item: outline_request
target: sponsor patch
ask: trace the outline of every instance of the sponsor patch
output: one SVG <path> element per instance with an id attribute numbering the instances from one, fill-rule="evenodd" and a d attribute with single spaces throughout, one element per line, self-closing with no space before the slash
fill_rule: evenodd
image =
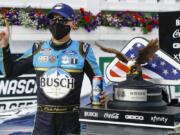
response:
<path id="1" fill-rule="evenodd" d="M 65 56 L 62 56 L 61 61 L 62 64 L 70 64 L 70 59 L 67 55 L 63 55 Z"/>
<path id="2" fill-rule="evenodd" d="M 62 52 L 63 54 L 70 55 L 77 55 L 77 52 L 73 50 L 66 50 Z"/>
<path id="3" fill-rule="evenodd" d="M 49 56 L 49 60 L 52 64 L 53 63 L 56 61 L 56 57 L 54 56 Z"/>
<path id="4" fill-rule="evenodd" d="M 74 89 L 75 81 L 73 77 L 70 74 L 63 70 L 59 68 L 53 68 L 44 73 L 42 77 L 40 77 L 40 89 L 41 87 L 43 91 L 46 96 L 51 99 L 60 99 L 66 96 L 70 91 Z"/>
<path id="5" fill-rule="evenodd" d="M 71 58 L 71 64 L 77 64 L 78 60 L 78 58 Z"/>
<path id="6" fill-rule="evenodd" d="M 47 62 L 49 57 L 50 56 L 39 56 L 38 59 L 39 62 Z"/>
<path id="7" fill-rule="evenodd" d="M 51 55 L 51 49 L 49 48 L 42 48 L 40 51 L 41 54 L 46 55 Z"/>

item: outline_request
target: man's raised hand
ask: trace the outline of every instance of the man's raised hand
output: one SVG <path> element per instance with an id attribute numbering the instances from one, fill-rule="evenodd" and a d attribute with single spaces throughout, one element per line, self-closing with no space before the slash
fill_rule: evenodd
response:
<path id="1" fill-rule="evenodd" d="M 8 46 L 9 42 L 10 30 L 9 25 L 6 19 L 4 19 L 6 28 L 4 31 L 0 30 L 0 48 L 4 48 Z"/>

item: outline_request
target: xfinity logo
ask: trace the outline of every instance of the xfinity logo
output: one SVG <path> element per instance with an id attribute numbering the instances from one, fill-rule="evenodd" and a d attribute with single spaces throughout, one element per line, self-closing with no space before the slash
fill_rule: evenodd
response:
<path id="1" fill-rule="evenodd" d="M 135 115 L 125 115 L 125 119 L 136 120 L 140 120 L 140 121 L 144 120 L 144 117 L 143 116 Z"/>
<path id="2" fill-rule="evenodd" d="M 169 119 L 162 116 L 163 117 L 159 117 L 155 115 L 156 116 L 151 117 L 151 122 L 152 120 L 155 124 L 155 122 L 160 122 L 167 123 L 168 120 Z"/>
<path id="3" fill-rule="evenodd" d="M 180 61 L 180 53 L 178 54 L 174 54 L 174 59 L 178 61 L 179 63 Z"/>
<path id="4" fill-rule="evenodd" d="M 96 112 L 84 112 L 84 116 L 87 117 L 91 117 L 98 118 L 98 113 Z"/>
<path id="5" fill-rule="evenodd" d="M 179 38 L 180 36 L 180 32 L 178 28 L 177 30 L 175 30 L 173 34 L 173 38 Z"/>
<path id="6" fill-rule="evenodd" d="M 104 118 L 107 119 L 119 119 L 119 115 L 121 114 L 117 113 L 110 113 L 106 112 L 104 115 Z"/>

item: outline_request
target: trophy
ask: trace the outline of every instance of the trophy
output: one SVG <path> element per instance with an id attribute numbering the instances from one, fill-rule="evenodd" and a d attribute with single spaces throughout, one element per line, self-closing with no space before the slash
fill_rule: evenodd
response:
<path id="1" fill-rule="evenodd" d="M 156 39 L 154 40 L 150 40 L 147 46 L 140 50 L 136 59 L 129 59 L 119 51 L 115 49 L 111 48 L 106 48 L 97 43 L 96 44 L 99 48 L 105 52 L 117 54 L 116 55 L 117 58 L 124 63 L 128 63 L 127 64 L 129 68 L 129 71 L 126 76 L 126 80 L 121 82 L 115 83 L 113 85 L 113 98 L 107 102 L 107 104 L 108 108 L 126 110 L 148 110 L 154 111 L 165 110 L 167 105 L 162 99 L 162 93 L 163 87 L 160 86 L 151 82 L 144 80 L 142 76 L 143 71 L 142 70 L 142 65 L 145 64 L 154 57 L 156 51 L 159 49 L 157 44 L 158 40 Z"/>

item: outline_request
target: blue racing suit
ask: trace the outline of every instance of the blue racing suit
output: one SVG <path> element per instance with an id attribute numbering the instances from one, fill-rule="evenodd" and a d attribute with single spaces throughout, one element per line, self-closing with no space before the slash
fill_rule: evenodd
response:
<path id="1" fill-rule="evenodd" d="M 69 41 L 63 44 L 58 46 L 53 44 L 52 41 L 45 41 L 38 44 L 34 44 L 32 48 L 29 50 L 21 57 L 15 61 L 11 61 L 11 53 L 9 47 L 4 48 L 0 49 L 0 68 L 2 72 L 5 76 L 9 78 L 16 77 L 34 68 L 36 74 L 38 90 L 37 91 L 37 104 L 38 104 L 35 122 L 34 127 L 33 135 L 61 135 L 70 133 L 74 134 L 78 134 L 80 132 L 80 128 L 78 118 L 78 108 L 80 104 L 80 95 L 81 89 L 84 73 L 86 73 L 91 82 L 94 75 L 95 76 L 102 76 L 98 66 L 92 49 L 90 45 L 82 42 L 69 40 Z"/>

